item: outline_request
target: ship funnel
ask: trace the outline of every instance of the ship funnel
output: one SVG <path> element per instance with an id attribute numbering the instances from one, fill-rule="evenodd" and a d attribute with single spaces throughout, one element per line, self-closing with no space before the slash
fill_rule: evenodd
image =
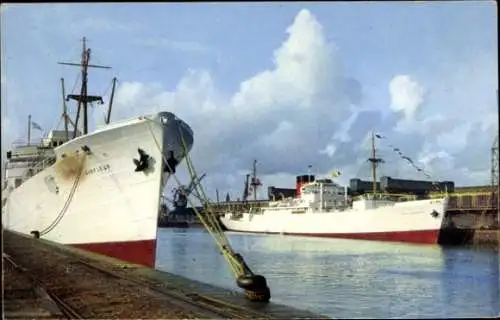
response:
<path id="1" fill-rule="evenodd" d="M 301 187 L 305 184 L 316 181 L 315 180 L 315 176 L 313 175 L 301 175 L 296 177 L 296 197 L 300 197 L 301 193 Z"/>

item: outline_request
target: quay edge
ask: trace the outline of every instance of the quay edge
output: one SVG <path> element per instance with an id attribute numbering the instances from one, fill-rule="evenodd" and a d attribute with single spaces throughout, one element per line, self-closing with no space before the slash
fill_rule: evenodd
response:
<path id="1" fill-rule="evenodd" d="M 21 266 L 29 270 L 35 270 L 43 277 L 55 272 L 55 269 L 66 270 L 64 277 L 71 278 L 74 272 L 67 272 L 79 267 L 78 261 L 88 261 L 102 268 L 148 284 L 189 297 L 196 297 L 235 307 L 241 314 L 242 318 L 255 318 L 255 313 L 260 314 L 263 318 L 280 319 L 330 319 L 329 317 L 275 303 L 262 304 L 248 301 L 242 293 L 217 287 L 212 285 L 192 280 L 184 277 L 142 266 L 129 263 L 110 257 L 41 239 L 37 239 L 9 231 L 2 230 L 2 234 L 4 246 L 4 252 L 10 256 Z M 141 308 L 144 313 L 136 315 L 143 318 L 158 317 L 174 317 L 171 311 L 162 315 L 162 310 L 156 310 L 153 306 L 146 308 Z M 133 294 L 133 301 L 140 303 L 145 303 L 149 306 L 150 300 L 148 287 L 144 287 Z M 104 306 L 96 302 L 96 310 L 88 311 L 87 317 L 101 318 L 106 314 L 100 313 L 99 308 L 108 310 L 122 308 L 119 302 L 112 306 Z M 104 277 L 100 279 L 90 279 L 97 283 L 112 282 L 119 287 L 119 281 L 112 280 L 96 272 L 96 277 Z M 95 294 L 104 297 L 114 293 L 108 289 L 102 291 Z M 64 292 L 73 292 L 79 289 L 76 287 L 58 288 Z M 88 283 L 83 279 L 70 279 L 74 283 Z M 65 282 L 52 279 L 52 283 L 56 282 L 58 287 L 63 286 Z M 187 314 L 178 314 L 180 318 L 185 318 Z M 91 308 L 93 304 L 89 303 L 87 308 Z M 5 279 L 7 283 L 10 279 Z M 118 314 L 120 310 L 115 310 Z"/>

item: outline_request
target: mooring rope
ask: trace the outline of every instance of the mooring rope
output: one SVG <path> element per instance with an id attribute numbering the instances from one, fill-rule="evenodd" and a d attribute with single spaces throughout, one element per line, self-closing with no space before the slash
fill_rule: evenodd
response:
<path id="1" fill-rule="evenodd" d="M 270 298 L 270 292 L 264 277 L 259 275 L 254 275 L 246 264 L 241 255 L 235 252 L 231 246 L 229 241 L 215 215 L 201 183 L 194 183 L 194 194 L 202 204 L 206 212 L 203 216 L 188 196 L 187 201 L 193 209 L 196 215 L 206 229 L 213 237 L 221 253 L 229 265 L 231 270 L 237 279 L 237 285 L 244 289 L 247 297 L 253 301 L 262 301 L 267 302 Z M 147 120 L 147 125 L 157 148 L 161 154 L 164 162 L 168 169 L 170 174 L 174 179 L 178 186 L 182 186 L 173 169 L 168 162 L 166 157 L 153 131 L 149 122 L 152 122 L 162 127 L 163 124 L 147 117 L 144 118 Z M 194 181 L 199 181 L 198 176 L 189 155 L 189 151 L 180 127 L 179 128 L 179 135 L 182 143 L 183 151 L 190 177 Z"/>
<path id="2" fill-rule="evenodd" d="M 195 213 L 209 233 L 213 236 L 219 248 L 226 259 L 235 275 L 238 275 L 238 267 L 235 263 L 234 259 L 231 259 L 224 248 L 230 249 L 230 245 L 228 240 L 214 216 L 211 214 L 205 216 L 200 213 L 189 197 L 187 200 L 191 206 Z M 162 149 L 149 123 L 152 122 L 158 125 L 162 126 L 162 124 L 146 117 L 148 121 L 148 127 L 158 150 L 162 155 L 163 160 L 169 170 L 171 178 L 172 176 L 179 187 L 182 184 L 168 163 L 165 155 L 163 154 Z M 187 163 L 190 163 L 186 146 L 184 141 L 183 145 L 184 153 L 184 157 Z M 191 179 L 196 178 L 190 164 L 188 167 Z M 208 206 L 208 202 L 206 199 L 200 198 L 203 199 L 202 205 Z M 195 192 L 199 195 L 198 188 L 199 184 L 195 184 Z M 182 136 L 181 134 L 182 140 L 184 140 Z"/>

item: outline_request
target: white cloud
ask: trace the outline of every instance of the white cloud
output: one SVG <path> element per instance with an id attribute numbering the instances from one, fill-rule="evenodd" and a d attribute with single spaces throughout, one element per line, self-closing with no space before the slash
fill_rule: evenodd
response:
<path id="1" fill-rule="evenodd" d="M 274 53 L 274 69 L 264 71 L 245 81 L 240 86 L 240 91 L 233 96 L 232 105 L 238 115 L 253 116 L 267 115 L 273 111 L 277 115 L 296 118 L 305 116 L 310 118 L 314 114 L 319 115 L 328 114 L 328 118 L 337 119 L 341 117 L 348 106 L 342 99 L 345 93 L 334 92 L 342 89 L 343 76 L 333 44 L 326 42 L 321 26 L 308 10 L 301 10 L 292 24 L 287 30 L 289 37 Z M 256 109 L 261 112 L 264 108 L 273 110 L 255 114 Z M 321 99 L 327 95 L 330 101 Z M 328 95 L 329 91 L 334 91 L 332 95 Z M 314 108 L 315 112 L 310 112 Z"/>
<path id="2" fill-rule="evenodd" d="M 371 148 L 370 133 L 372 129 L 382 130 L 390 138 L 386 141 L 377 141 L 378 152 L 387 162 L 379 167 L 379 176 L 384 174 L 406 178 L 424 179 L 426 178 L 392 151 L 385 151 L 391 143 L 417 162 L 434 179 L 458 180 L 458 183 L 484 183 L 473 179 L 483 178 L 486 168 L 467 171 L 458 159 L 471 142 L 466 137 L 475 127 L 468 121 L 455 123 L 449 120 L 452 107 L 440 109 L 430 107 L 427 100 L 440 94 L 440 88 L 426 83 L 426 87 L 431 86 L 433 95 L 427 95 L 427 90 L 410 75 L 397 75 L 389 83 L 390 103 L 388 110 L 396 111 L 390 118 L 382 117 L 383 112 L 358 106 L 361 96 L 360 84 L 345 76 L 335 45 L 326 41 L 321 25 L 309 11 L 301 10 L 287 30 L 288 37 L 274 52 L 273 66 L 241 82 L 237 93 L 221 93 L 208 70 L 188 70 L 173 90 L 167 90 L 159 83 L 126 82 L 121 84 L 116 93 L 114 118 L 166 109 L 176 113 L 193 127 L 195 134 L 195 146 L 191 154 L 199 172 L 208 173 L 204 183 L 214 199 L 216 187 L 222 199 L 229 190 L 232 198 L 241 197 L 244 177 L 254 158 L 259 160 L 259 174 L 265 186 L 294 187 L 295 175 L 307 173 L 307 165 L 312 163 L 315 173 L 325 175 L 333 169 L 338 169 L 343 173 L 338 182 L 348 184 L 350 177 L 371 178 L 368 160 Z M 262 197 L 268 191 L 262 188 Z"/>
<path id="3" fill-rule="evenodd" d="M 397 75 L 389 82 L 389 91 L 391 99 L 390 108 L 396 112 L 401 112 L 403 116 L 396 126 L 396 131 L 403 133 L 409 133 L 413 131 L 421 129 L 417 119 L 416 118 L 418 110 L 422 107 L 425 99 L 425 91 L 423 87 L 409 75 Z"/>
<path id="4" fill-rule="evenodd" d="M 356 120 L 359 114 L 360 110 L 353 110 L 352 114 L 349 117 L 349 118 L 344 121 L 340 124 L 340 128 L 336 130 L 333 136 L 333 139 L 338 141 L 341 142 L 349 142 L 351 141 L 351 137 L 349 136 L 348 132 L 352 125 Z"/>
<path id="5" fill-rule="evenodd" d="M 425 168 L 426 172 L 441 180 L 444 178 L 438 176 L 440 172 L 445 172 L 450 168 L 454 166 L 454 158 L 447 152 L 442 150 L 437 152 L 422 152 L 419 156 L 418 161 L 423 164 L 423 168 Z"/>
<path id="6" fill-rule="evenodd" d="M 323 149 L 318 152 L 321 154 L 326 154 L 331 158 L 333 157 L 337 149 L 335 145 L 330 143 Z"/>
<path id="7" fill-rule="evenodd" d="M 388 86 L 391 99 L 391 109 L 399 112 L 392 134 L 402 135 L 401 145 L 410 150 L 408 156 L 424 160 L 426 171 L 430 173 L 433 179 L 455 180 L 459 184 L 488 184 L 490 167 L 490 145 L 495 133 L 497 113 L 494 88 L 498 87 L 497 76 L 497 57 L 479 54 L 472 59 L 455 64 L 442 66 L 437 70 L 433 70 L 425 78 L 425 87 L 411 76 L 406 75 L 394 77 Z"/>
<path id="8" fill-rule="evenodd" d="M 307 173 L 307 165 L 312 163 L 315 173 L 325 174 L 337 168 L 343 173 L 338 182 L 347 183 L 351 177 L 370 178 L 368 158 L 370 154 L 370 131 L 375 128 L 383 131 L 409 156 L 417 160 L 438 178 L 471 181 L 484 178 L 487 167 L 465 170 L 468 165 L 461 154 L 473 144 L 468 136 L 478 130 L 477 123 L 485 133 L 495 123 L 489 99 L 483 97 L 484 88 L 489 88 L 492 70 L 498 70 L 485 58 L 476 67 L 477 71 L 468 77 L 471 66 L 457 67 L 455 72 L 437 72 L 438 76 L 419 73 L 418 82 L 413 73 L 400 73 L 388 83 L 390 99 L 384 104 L 390 116 L 382 118 L 382 112 L 374 107 L 382 101 L 369 101 L 372 110 L 359 106 L 362 95 L 361 84 L 345 75 L 336 45 L 326 40 L 322 26 L 308 10 L 300 10 L 287 30 L 283 41 L 272 54 L 272 66 L 242 81 L 235 92 L 220 92 L 209 70 L 188 70 L 173 89 L 168 89 L 160 82 L 144 83 L 131 81 L 119 83 L 113 108 L 112 120 L 165 109 L 176 113 L 194 128 L 195 142 L 192 157 L 199 173 L 208 173 L 204 183 L 213 199 L 217 187 L 222 199 L 229 190 L 232 198 L 241 195 L 245 172 L 249 171 L 254 158 L 259 160 L 259 174 L 266 186 L 295 187 L 295 175 Z M 202 53 L 214 51 L 201 43 L 161 38 L 144 38 L 135 44 L 146 46 L 152 46 L 185 52 Z M 381 165 L 380 173 L 407 178 L 423 178 L 410 166 L 398 158 L 389 164 L 394 154 L 383 151 L 387 143 L 379 141 L 377 147 L 389 163 Z M 91 28 L 113 29 L 112 22 L 88 18 L 81 26 L 86 24 Z M 452 94 L 443 87 L 444 83 L 454 88 Z M 96 122 L 102 122 L 102 115 L 96 111 Z M 188 175 L 181 169 L 181 176 L 185 182 Z M 475 112 L 470 112 L 473 105 Z"/>
<path id="9" fill-rule="evenodd" d="M 407 75 L 397 75 L 390 81 L 389 88 L 391 99 L 391 108 L 396 111 L 402 111 L 404 114 L 406 119 L 412 120 L 418 108 L 423 104 L 425 92 L 422 86 Z"/>
<path id="10" fill-rule="evenodd" d="M 437 145 L 444 149 L 446 149 L 450 152 L 458 152 L 464 149 L 467 145 L 467 135 L 471 129 L 473 123 L 467 122 L 456 126 L 450 130 L 436 136 L 436 141 Z"/>
<path id="11" fill-rule="evenodd" d="M 195 134 L 195 147 L 192 154 L 201 171 L 208 172 L 207 183 L 218 184 L 221 190 L 233 187 L 228 176 L 233 176 L 250 165 L 255 156 L 262 165 L 260 170 L 262 175 L 273 174 L 280 171 L 293 176 L 303 169 L 302 161 L 316 164 L 323 171 L 330 171 L 329 156 L 317 153 L 327 145 L 345 117 L 350 115 L 353 101 L 359 101 L 350 89 L 358 83 L 349 78 L 349 89 L 333 44 L 326 41 L 321 25 L 309 11 L 301 10 L 287 30 L 288 37 L 274 53 L 274 66 L 257 74 L 241 83 L 238 91 L 233 94 L 223 94 L 218 91 L 209 72 L 205 70 L 189 70 L 172 91 L 165 90 L 160 84 L 122 83 L 117 91 L 114 108 L 115 118 L 154 111 L 164 108 L 176 113 L 193 127 Z M 239 188 L 241 183 L 239 175 L 235 180 Z"/>

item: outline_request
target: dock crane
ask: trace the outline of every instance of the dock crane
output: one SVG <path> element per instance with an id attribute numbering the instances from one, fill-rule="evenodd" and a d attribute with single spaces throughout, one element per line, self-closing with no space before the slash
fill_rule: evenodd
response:
<path id="1" fill-rule="evenodd" d="M 170 211 L 164 202 L 161 207 L 160 219 L 159 221 L 166 219 L 170 214 L 174 221 L 178 214 L 186 214 L 186 209 L 188 202 L 188 198 L 191 194 L 195 188 L 206 175 L 207 174 L 203 174 L 200 178 L 196 179 L 192 179 L 188 186 L 182 185 L 177 188 L 173 188 L 173 198 L 171 199 L 167 197 L 162 195 L 162 199 L 167 201 L 171 203 L 174 208 Z"/>
<path id="2" fill-rule="evenodd" d="M 257 176 L 257 171 L 256 166 L 258 161 L 254 159 L 252 169 L 252 173 L 250 174 L 246 174 L 245 185 L 243 193 L 243 202 L 247 201 L 249 196 L 253 193 L 254 201 L 257 200 L 257 188 L 263 185 L 261 183 Z M 250 179 L 251 176 L 251 181 Z"/>
<path id="3" fill-rule="evenodd" d="M 187 204 L 187 198 L 193 191 L 196 185 L 200 183 L 202 179 L 207 175 L 205 174 L 204 174 L 198 178 L 193 178 L 188 186 L 183 186 L 185 185 L 180 186 L 173 191 L 174 195 L 173 199 L 173 204 L 175 208 L 176 209 L 180 208 L 181 209 L 186 208 Z"/>

